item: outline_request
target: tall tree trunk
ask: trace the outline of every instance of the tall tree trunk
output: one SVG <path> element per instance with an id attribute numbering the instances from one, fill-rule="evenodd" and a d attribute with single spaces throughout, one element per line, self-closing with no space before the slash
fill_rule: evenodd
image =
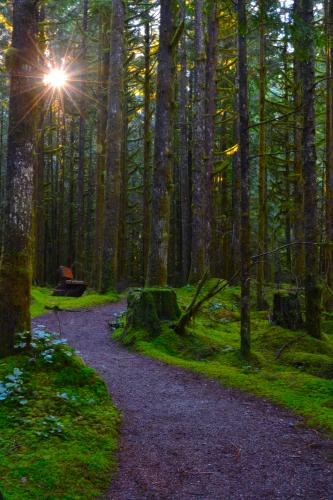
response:
<path id="1" fill-rule="evenodd" d="M 4 237 L 0 273 L 0 356 L 6 356 L 14 351 L 14 333 L 20 331 L 29 331 L 31 327 L 30 320 L 30 305 L 33 257 L 32 246 L 33 179 L 33 149 L 34 141 L 36 92 L 34 82 L 36 71 L 36 61 L 38 57 L 36 45 L 38 4 L 35 0 L 14 0 L 13 7 L 13 29 L 10 68 L 10 90 L 8 148 L 6 193 L 6 208 L 4 226 Z"/>
<path id="2" fill-rule="evenodd" d="M 250 352 L 250 218 L 249 177 L 249 143 L 248 120 L 248 104 L 247 49 L 247 24 L 246 5 L 245 0 L 238 0 L 237 8 L 238 28 L 238 69 L 239 91 L 239 148 L 241 179 L 241 333 L 241 351 L 244 356 L 248 356 Z"/>
<path id="3" fill-rule="evenodd" d="M 80 59 L 82 70 L 80 80 L 80 90 L 81 96 L 80 101 L 79 136 L 78 151 L 79 155 L 78 160 L 77 197 L 77 214 L 76 237 L 76 250 L 75 271 L 78 278 L 82 279 L 84 275 L 84 213 L 85 209 L 84 204 L 84 189 L 85 167 L 85 151 L 86 129 L 86 120 L 85 116 L 86 112 L 86 106 L 85 85 L 84 81 L 86 78 L 87 52 L 86 33 L 88 26 L 88 0 L 83 0 L 83 20 L 82 25 L 83 35 L 81 45 L 81 55 Z"/>
<path id="4" fill-rule="evenodd" d="M 73 116 L 71 122 L 70 128 L 69 151 L 69 178 L 68 201 L 68 237 L 67 260 L 67 264 L 72 267 L 75 260 L 75 244 L 74 233 L 75 229 L 74 216 L 74 208 L 75 203 L 74 198 L 75 194 L 74 189 L 74 171 L 75 151 L 74 153 L 75 145 L 75 121 Z"/>
<path id="5" fill-rule="evenodd" d="M 305 292 L 306 314 L 306 325 L 308 334 L 319 339 L 321 335 L 320 318 L 320 305 L 321 297 L 320 288 L 318 282 L 318 250 L 315 244 L 318 242 L 317 213 L 317 208 L 316 157 L 315 134 L 315 120 L 314 97 L 315 88 L 314 47 L 314 35 L 313 0 L 302 0 L 302 13 L 304 44 L 303 53 L 304 58 L 302 75 L 303 91 L 303 111 L 304 115 L 303 138 L 303 165 L 304 187 L 304 198 L 306 202 L 304 205 L 304 229 L 305 239 L 307 243 L 305 246 Z"/>
<path id="6" fill-rule="evenodd" d="M 297 241 L 304 242 L 304 220 L 303 216 L 304 210 L 304 188 L 302 164 L 302 129 L 303 125 L 302 98 L 302 62 L 301 58 L 303 43 L 302 34 L 298 32 L 297 27 L 301 14 L 301 0 L 294 0 L 293 14 L 295 19 L 294 41 L 293 41 L 295 49 L 294 56 L 294 103 L 295 111 L 294 140 L 294 146 L 295 150 L 294 157 L 294 172 L 296 180 L 294 186 L 294 236 Z M 299 244 L 295 250 L 295 272 L 298 283 L 302 283 L 304 279 L 305 266 L 304 253 L 304 246 Z"/>
<path id="7" fill-rule="evenodd" d="M 325 0 L 325 7 L 326 31 L 326 38 L 327 42 L 326 49 L 326 75 L 327 79 L 326 88 L 326 177 L 326 208 L 325 212 L 326 216 L 326 238 L 328 243 L 333 244 L 333 0 Z M 331 245 L 327 246 L 325 260 L 326 264 L 327 284 L 331 289 L 333 286 L 333 249 Z M 325 305 L 332 309 L 331 300 Z"/>
<path id="8" fill-rule="evenodd" d="M 188 92 L 187 63 L 187 57 L 186 53 L 187 49 L 186 30 L 184 30 L 180 42 L 180 58 L 179 93 L 179 161 L 180 184 L 181 224 L 181 238 L 182 280 L 185 284 L 188 279 L 190 270 L 191 248 L 191 206 L 190 179 L 188 149 Z M 185 24 L 186 10 L 185 0 L 181 1 L 181 17 Z"/>
<path id="9" fill-rule="evenodd" d="M 191 227 L 191 212 L 189 158 L 189 152 L 188 147 L 189 139 L 188 134 L 189 130 L 188 123 L 188 89 L 187 66 L 187 46 L 186 29 L 182 34 L 180 45 L 180 66 L 179 89 L 179 127 L 180 131 L 179 144 L 179 160 L 180 182 L 181 225 L 181 238 L 182 282 L 186 283 L 189 277 L 190 263 Z M 185 0 L 181 1 L 181 17 L 184 23 L 186 18 L 186 9 Z"/>
<path id="10" fill-rule="evenodd" d="M 123 0 L 114 0 L 112 5 L 111 30 L 110 69 L 108 107 L 107 138 L 104 215 L 105 213 L 103 259 L 101 289 L 105 292 L 116 285 L 118 270 L 118 236 L 120 224 L 119 218 L 120 214 L 121 194 L 123 130 L 124 82 L 125 42 L 125 8 Z"/>
<path id="11" fill-rule="evenodd" d="M 193 109 L 193 126 L 192 147 L 193 153 L 192 176 L 192 230 L 191 259 L 190 282 L 197 282 L 202 278 L 208 266 L 208 262 L 206 249 L 207 231 L 207 198 L 206 165 L 205 157 L 206 153 L 205 142 L 205 97 L 206 75 L 205 33 L 204 18 L 204 0 L 195 0 L 195 23 L 194 46 L 195 59 L 194 74 Z"/>
<path id="12" fill-rule="evenodd" d="M 285 125 L 286 129 L 285 136 L 285 169 L 284 173 L 285 179 L 284 201 L 285 205 L 285 244 L 287 245 L 286 250 L 286 269 L 289 276 L 292 271 L 292 259 L 290 243 L 291 243 L 291 211 L 290 202 L 291 198 L 290 175 L 290 155 L 289 132 L 289 117 L 286 117 Z M 283 50 L 284 72 L 285 77 L 284 86 L 285 87 L 284 96 L 286 110 L 289 106 L 289 93 L 288 70 L 288 63 L 287 59 L 288 53 L 288 36 L 285 32 L 285 42 Z"/>
<path id="13" fill-rule="evenodd" d="M 177 45 L 174 38 L 176 32 L 175 19 L 177 8 L 177 0 L 161 0 L 160 33 L 160 39 L 158 57 L 155 136 L 154 153 L 154 164 L 152 188 L 152 203 L 151 226 L 149 257 L 146 284 L 152 286 L 164 286 L 167 282 L 168 246 L 169 240 L 170 214 L 170 200 L 172 184 L 173 150 L 173 128 L 175 91 L 174 87 L 175 73 L 175 52 Z"/>
<path id="14" fill-rule="evenodd" d="M 98 97 L 99 105 L 97 115 L 97 143 L 96 147 L 97 151 L 96 168 L 96 198 L 95 221 L 95 240 L 94 251 L 93 284 L 97 290 L 101 291 L 102 262 L 103 256 L 104 226 L 104 198 L 105 194 L 104 190 L 106 155 L 106 139 L 107 117 L 107 90 L 109 69 L 110 49 L 110 39 L 109 35 L 110 21 L 110 8 L 101 8 L 100 17 L 99 61 L 98 90 Z"/>
<path id="15" fill-rule="evenodd" d="M 151 163 L 151 145 L 152 141 L 151 128 L 151 70 L 150 45 L 151 41 L 150 30 L 150 21 L 149 14 L 148 12 L 145 22 L 144 55 L 145 64 L 144 75 L 144 151 L 143 155 L 144 167 L 143 182 L 144 186 L 143 197 L 143 273 L 144 280 L 146 276 L 148 265 L 150 230 L 151 208 L 151 176 L 152 172 Z"/>
<path id="16" fill-rule="evenodd" d="M 39 102 L 38 109 L 37 130 L 35 142 L 34 182 L 34 260 L 33 279 L 40 285 L 45 285 L 45 269 L 44 265 L 45 241 L 45 217 L 44 184 L 44 171 L 45 167 L 44 162 L 44 122 L 47 111 L 45 108 L 45 97 Z M 38 41 L 39 57 L 39 63 L 42 64 L 46 45 L 46 40 L 44 27 L 45 15 L 45 10 L 43 5 L 40 10 L 38 20 L 41 27 L 39 31 Z"/>
<path id="17" fill-rule="evenodd" d="M 206 65 L 206 110 L 205 114 L 206 118 L 205 127 L 205 139 L 206 177 L 206 233 L 205 237 L 206 241 L 206 266 L 208 267 L 211 260 L 212 232 L 213 202 L 212 198 L 213 192 L 213 186 L 212 177 L 214 169 L 215 135 L 215 120 L 216 110 L 217 88 L 217 49 L 219 24 L 216 0 L 210 0 L 208 7 L 208 12 L 207 29 L 208 35 Z"/>
<path id="18" fill-rule="evenodd" d="M 266 87 L 266 29 L 265 25 L 266 11 L 266 0 L 260 0 L 259 5 L 260 26 L 259 31 L 259 118 L 260 122 L 259 129 L 259 177 L 258 192 L 259 196 L 258 211 L 258 220 L 259 224 L 258 231 L 258 254 L 266 252 L 267 232 L 267 182 L 266 159 L 266 136 L 265 111 Z M 265 263 L 264 259 L 260 259 L 257 265 L 257 309 L 261 310 L 266 308 L 266 302 L 264 298 L 263 289 L 265 274 Z"/>

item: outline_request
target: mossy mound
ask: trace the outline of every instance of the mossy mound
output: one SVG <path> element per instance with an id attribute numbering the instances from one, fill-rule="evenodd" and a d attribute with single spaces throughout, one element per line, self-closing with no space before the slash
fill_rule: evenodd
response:
<path id="1" fill-rule="evenodd" d="M 282 355 L 281 358 L 282 363 L 299 369 L 307 373 L 320 377 L 329 379 L 333 379 L 333 358 L 327 355 L 323 354 L 312 353 L 304 352 L 289 352 Z"/>
<path id="2" fill-rule="evenodd" d="M 130 345 L 139 340 L 146 340 L 150 338 L 154 338 L 161 333 L 162 325 L 163 321 L 173 322 L 180 317 L 181 313 L 180 309 L 178 305 L 177 298 L 175 291 L 170 289 L 147 288 L 145 289 L 135 289 L 128 294 L 128 304 L 126 325 L 123 332 L 122 338 L 126 340 L 125 344 Z M 140 332 L 139 338 L 137 338 L 137 332 Z"/>
<path id="3" fill-rule="evenodd" d="M 101 496 L 110 483 L 110 476 L 116 468 L 117 439 L 120 415 L 110 399 L 106 385 L 99 377 L 95 371 L 87 367 L 59 337 L 38 328 L 33 333 L 32 350 L 0 360 L 0 476 L 0 497 L 10 500 L 47 499 L 80 499 L 91 500 Z"/>

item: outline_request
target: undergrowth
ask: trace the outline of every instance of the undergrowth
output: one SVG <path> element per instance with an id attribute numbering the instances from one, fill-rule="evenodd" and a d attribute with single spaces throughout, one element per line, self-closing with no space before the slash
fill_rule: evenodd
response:
<path id="1" fill-rule="evenodd" d="M 216 379 L 225 385 L 240 389 L 268 399 L 292 410 L 298 414 L 304 416 L 308 424 L 319 428 L 323 428 L 333 433 L 333 319 L 329 316 L 324 320 L 322 341 L 305 335 L 303 331 L 297 332 L 269 325 L 268 312 L 252 312 L 252 354 L 250 360 L 243 359 L 239 352 L 240 311 L 239 306 L 239 289 L 235 287 L 226 289 L 208 303 L 192 324 L 186 337 L 179 337 L 167 322 L 163 324 L 162 334 L 151 340 L 145 331 L 135 331 L 124 337 L 120 328 L 114 332 L 114 337 L 144 354 L 168 363 L 180 366 Z M 195 289 L 189 286 L 176 290 L 180 305 L 184 308 L 190 301 Z"/>
<path id="2" fill-rule="evenodd" d="M 105 384 L 97 375 L 95 371 L 86 366 L 58 335 L 47 333 L 43 327 L 39 327 L 34 330 L 30 351 L 25 351 L 26 339 L 24 335 L 18 338 L 17 345 L 20 353 L 15 356 L 4 359 L 0 362 L 0 490 L 5 500 L 44 499 L 92 499 L 102 494 L 110 479 L 110 474 L 115 465 L 115 454 L 117 446 L 117 431 L 119 416 L 109 397 Z"/>

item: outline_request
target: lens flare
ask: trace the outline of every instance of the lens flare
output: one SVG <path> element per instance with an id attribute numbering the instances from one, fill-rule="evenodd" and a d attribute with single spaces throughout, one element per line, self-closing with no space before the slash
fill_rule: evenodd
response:
<path id="1" fill-rule="evenodd" d="M 64 87 L 65 86 L 68 79 L 68 75 L 67 75 L 65 70 L 61 68 L 53 68 L 49 70 L 49 72 L 44 76 L 43 80 L 44 84 L 54 88 L 56 89 L 60 89 Z"/>

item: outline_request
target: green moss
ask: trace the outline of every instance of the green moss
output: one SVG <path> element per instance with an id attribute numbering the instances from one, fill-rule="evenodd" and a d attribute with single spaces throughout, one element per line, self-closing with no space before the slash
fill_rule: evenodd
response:
<path id="1" fill-rule="evenodd" d="M 119 300 L 119 296 L 116 292 L 112 291 L 105 294 L 98 294 L 92 291 L 86 292 L 83 296 L 78 298 L 64 297 L 53 297 L 51 289 L 38 287 L 33 287 L 32 294 L 31 313 L 32 317 L 36 317 L 50 311 L 45 307 L 53 307 L 57 306 L 62 309 L 70 309 L 90 307 L 98 305 L 101 305 Z"/>
<path id="2" fill-rule="evenodd" d="M 23 406 L 5 401 L 0 406 L 0 490 L 6 500 L 29 499 L 92 499 L 101 495 L 110 481 L 110 476 L 116 465 L 115 454 L 117 447 L 117 430 L 119 423 L 119 414 L 110 400 L 106 386 L 93 370 L 87 368 L 79 358 L 73 356 L 60 368 L 59 362 L 54 364 L 30 363 L 28 355 L 19 355 L 14 357 L 4 359 L 0 364 L 0 376 L 1 380 L 16 367 L 22 370 L 27 403 Z M 56 433 L 53 429 L 55 425 L 62 425 Z"/>
<path id="3" fill-rule="evenodd" d="M 219 380 L 222 384 L 243 390 L 268 399 L 290 409 L 306 418 L 309 425 L 325 428 L 333 433 L 333 406 L 332 402 L 333 386 L 332 374 L 333 358 L 333 330 L 331 317 L 324 321 L 323 329 L 326 333 L 320 340 L 307 335 L 303 331 L 297 332 L 288 330 L 278 326 L 269 326 L 267 313 L 252 312 L 252 352 L 250 360 L 244 360 L 239 353 L 239 288 L 227 288 L 221 295 L 211 300 L 191 325 L 187 336 L 181 338 L 164 322 L 160 336 L 149 338 L 142 329 L 138 338 L 132 337 L 134 347 L 141 352 L 162 361 L 188 369 Z M 191 285 L 176 291 L 179 303 L 183 308 L 188 304 L 195 290 Z M 117 331 L 117 337 L 121 340 L 121 332 Z M 284 348 L 277 359 L 277 353 Z"/>

